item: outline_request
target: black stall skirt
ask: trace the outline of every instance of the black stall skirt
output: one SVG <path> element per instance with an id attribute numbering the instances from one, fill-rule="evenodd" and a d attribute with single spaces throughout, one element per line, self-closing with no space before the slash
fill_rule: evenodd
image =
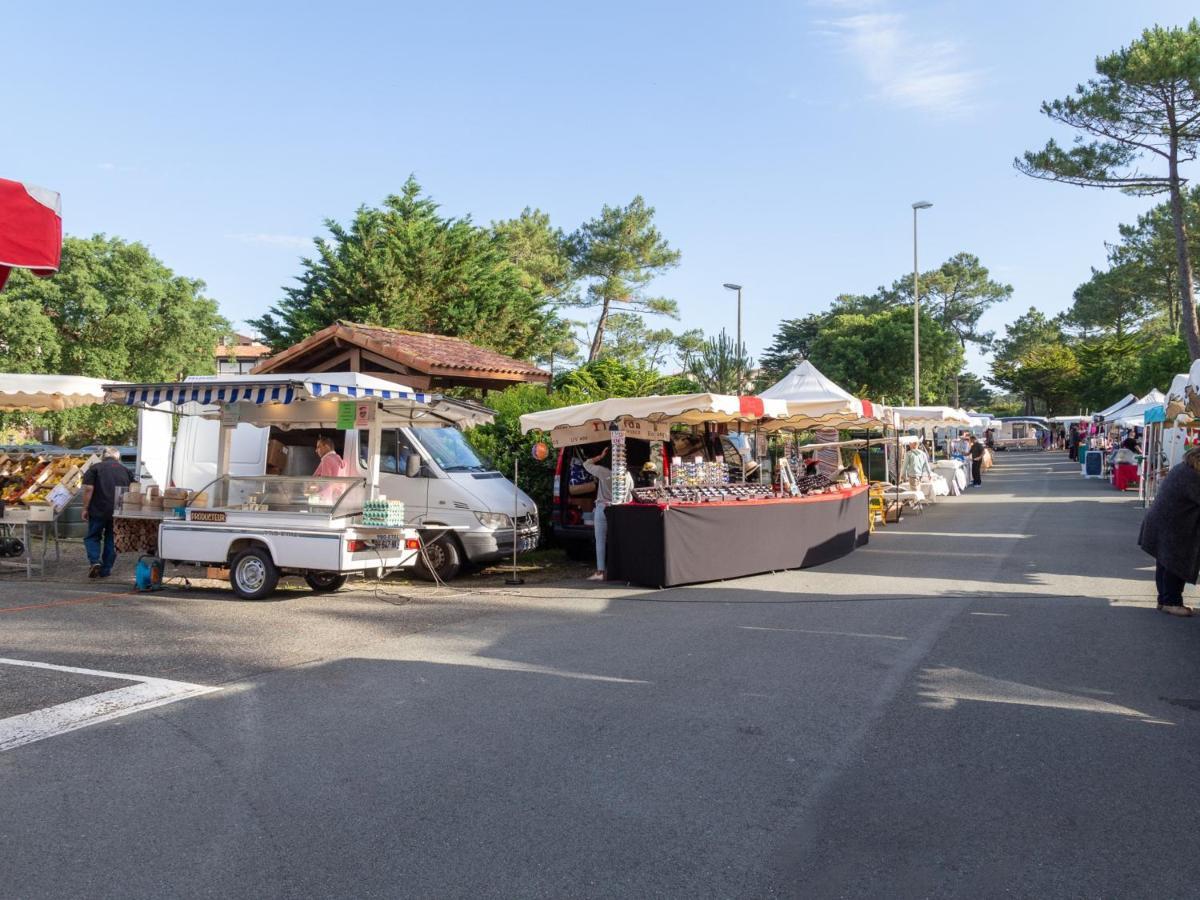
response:
<path id="1" fill-rule="evenodd" d="M 625 504 L 606 508 L 608 525 L 606 570 L 608 580 L 657 587 L 711 581 L 773 571 L 814 566 L 842 557 L 868 541 L 868 489 L 864 486 L 850 491 L 788 500 L 667 506 Z"/>

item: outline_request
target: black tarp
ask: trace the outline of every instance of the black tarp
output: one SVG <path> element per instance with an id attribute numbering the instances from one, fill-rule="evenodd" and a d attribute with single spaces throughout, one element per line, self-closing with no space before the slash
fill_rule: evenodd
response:
<path id="1" fill-rule="evenodd" d="M 667 506 L 628 504 L 607 507 L 608 524 L 606 568 L 608 579 L 652 587 L 660 587 L 717 580 L 765 572 L 814 566 L 841 557 L 868 541 L 868 495 L 866 486 L 849 491 L 792 500 Z"/>

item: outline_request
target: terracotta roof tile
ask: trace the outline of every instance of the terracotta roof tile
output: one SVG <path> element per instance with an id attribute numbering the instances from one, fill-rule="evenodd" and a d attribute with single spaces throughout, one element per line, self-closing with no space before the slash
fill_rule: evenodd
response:
<path id="1" fill-rule="evenodd" d="M 460 338 L 344 322 L 340 322 L 322 330 L 256 367 L 256 371 L 268 371 L 294 357 L 302 355 L 327 341 L 339 339 L 393 359 L 409 367 L 436 376 L 474 378 L 494 377 L 498 380 L 548 382 L 551 375 L 531 364 L 512 358 L 496 351 L 482 348 Z"/>

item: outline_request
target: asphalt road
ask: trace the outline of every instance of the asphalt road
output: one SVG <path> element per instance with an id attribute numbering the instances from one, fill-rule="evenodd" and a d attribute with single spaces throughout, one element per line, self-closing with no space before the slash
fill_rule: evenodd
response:
<path id="1" fill-rule="evenodd" d="M 98 696 L 148 677 L 219 689 L 0 751 L 0 897 L 64 897 L 1175 897 L 1200 895 L 1197 834 L 1200 719 L 1200 619 L 1179 620 L 1154 612 L 1152 569 L 1133 543 L 1141 512 L 1135 497 L 1082 478 L 1060 453 L 1001 454 L 984 487 L 875 533 L 869 547 L 825 568 L 656 592 L 572 583 L 465 592 L 357 591 L 322 597 L 296 591 L 257 605 L 212 592 L 131 595 L 127 585 L 0 580 L 0 657 L 86 670 L 82 673 L 0 664 L 0 719 Z"/>

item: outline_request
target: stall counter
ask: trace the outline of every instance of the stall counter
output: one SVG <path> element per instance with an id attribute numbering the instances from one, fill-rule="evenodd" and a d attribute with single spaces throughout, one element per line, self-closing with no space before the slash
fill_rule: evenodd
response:
<path id="1" fill-rule="evenodd" d="M 607 507 L 608 528 L 606 570 L 609 581 L 621 581 L 648 587 L 664 587 L 732 578 L 772 571 L 810 567 L 844 556 L 868 541 L 868 487 L 864 486 L 804 497 L 767 500 L 664 505 L 629 503 Z"/>

